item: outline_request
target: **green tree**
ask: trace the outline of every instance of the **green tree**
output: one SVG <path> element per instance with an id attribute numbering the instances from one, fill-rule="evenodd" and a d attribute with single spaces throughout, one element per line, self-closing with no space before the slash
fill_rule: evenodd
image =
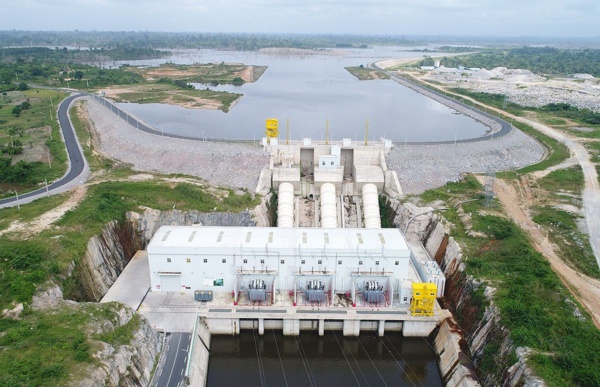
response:
<path id="1" fill-rule="evenodd" d="M 84 74 L 82 71 L 78 70 L 79 71 L 76 71 L 74 75 L 77 80 L 81 80 L 83 78 Z"/>
<path id="2" fill-rule="evenodd" d="M 29 86 L 24 82 L 20 82 L 18 86 L 18 90 L 23 91 L 28 90 L 29 88 Z"/>
<path id="3" fill-rule="evenodd" d="M 13 114 L 17 117 L 19 117 L 22 111 L 22 107 L 19 105 L 15 106 L 14 106 L 12 110 L 12 114 Z"/>

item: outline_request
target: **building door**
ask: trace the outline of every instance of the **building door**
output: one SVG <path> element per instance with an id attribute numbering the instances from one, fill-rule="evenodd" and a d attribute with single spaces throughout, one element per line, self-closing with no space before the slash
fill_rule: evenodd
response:
<path id="1" fill-rule="evenodd" d="M 161 275 L 161 291 L 166 291 L 177 292 L 181 291 L 181 283 L 180 276 L 179 274 L 177 275 Z"/>

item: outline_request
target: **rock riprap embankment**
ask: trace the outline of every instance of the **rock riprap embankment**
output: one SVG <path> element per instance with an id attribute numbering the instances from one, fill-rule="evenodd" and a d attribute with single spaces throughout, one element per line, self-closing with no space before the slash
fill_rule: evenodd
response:
<path id="1" fill-rule="evenodd" d="M 110 157 L 133 165 L 136 170 L 187 174 L 199 177 L 214 185 L 236 188 L 243 187 L 251 190 L 255 188 L 261 169 L 268 165 L 269 157 L 262 147 L 244 143 L 208 142 L 180 139 L 150 134 L 136 129 L 114 115 L 106 108 L 91 99 L 86 107 L 98 134 L 100 151 Z M 396 171 L 404 192 L 413 194 L 443 185 L 448 181 L 458 180 L 462 172 L 485 172 L 489 170 L 498 171 L 518 168 L 535 163 L 544 156 L 545 150 L 539 143 L 516 129 L 507 135 L 497 138 L 470 143 L 423 145 L 409 145 L 397 144 L 387 158 L 388 168 Z"/>
<path id="2" fill-rule="evenodd" d="M 89 116 L 97 131 L 99 143 L 99 151 L 111 158 L 131 164 L 134 169 L 142 171 L 154 171 L 164 173 L 180 173 L 199 177 L 213 185 L 254 190 L 261 169 L 269 164 L 269 156 L 261 147 L 246 143 L 210 142 L 173 138 L 166 136 L 159 136 L 140 131 L 118 118 L 107 109 L 90 97 L 86 105 Z"/>

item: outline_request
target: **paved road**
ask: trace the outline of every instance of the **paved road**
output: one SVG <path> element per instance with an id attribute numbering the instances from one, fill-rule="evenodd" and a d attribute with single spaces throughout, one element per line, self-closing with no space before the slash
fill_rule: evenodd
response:
<path id="1" fill-rule="evenodd" d="M 402 78 L 395 74 L 379 67 L 375 64 L 371 63 L 369 67 L 383 72 L 389 75 L 391 79 L 401 84 L 425 95 L 431 98 L 427 93 L 435 94 L 439 102 L 444 104 L 444 101 L 454 104 L 458 104 L 463 108 L 476 113 L 489 119 L 493 120 L 501 125 L 501 130 L 493 134 L 494 139 L 507 134 L 512 130 L 512 125 L 504 120 L 468 105 L 442 93 L 425 87 L 408 79 Z M 460 139 L 455 141 L 451 140 L 447 141 L 419 142 L 410 142 L 406 144 L 411 145 L 446 144 L 475 142 L 489 140 L 490 136 L 486 136 L 467 139 Z"/>
<path id="2" fill-rule="evenodd" d="M 70 106 L 75 99 L 85 96 L 87 93 L 80 93 L 68 97 L 61 103 L 58 109 L 58 118 L 62 132 L 66 147 L 69 161 L 69 167 L 67 172 L 62 178 L 48 186 L 48 190 L 50 194 L 60 191 L 59 188 L 65 188 L 65 186 L 79 178 L 83 177 L 87 171 L 87 163 L 83 155 L 72 126 L 68 116 L 68 111 Z M 48 194 L 45 187 L 19 196 L 18 204 L 24 204 Z M 9 198 L 0 200 L 0 208 L 7 207 L 12 207 L 16 205 L 16 197 Z"/>
<path id="3" fill-rule="evenodd" d="M 191 333 L 166 333 L 165 346 L 162 352 L 161 358 L 155 374 L 150 384 L 151 387 L 171 387 L 184 386 L 184 376 L 190 349 Z"/>

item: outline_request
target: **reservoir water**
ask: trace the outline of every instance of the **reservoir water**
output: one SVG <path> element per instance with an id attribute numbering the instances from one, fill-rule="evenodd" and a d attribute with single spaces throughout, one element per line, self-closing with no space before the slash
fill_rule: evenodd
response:
<path id="1" fill-rule="evenodd" d="M 250 52 L 207 50 L 188 50 L 175 53 L 172 57 L 159 60 L 143 61 L 129 61 L 133 65 L 155 65 L 166 62 L 183 64 L 227 62 L 269 66 L 267 70 L 258 81 L 240 86 L 222 85 L 215 87 L 200 84 L 196 87 L 239 93 L 244 95 L 228 113 L 214 110 L 187 109 L 177 106 L 162 104 L 143 104 L 121 103 L 120 107 L 133 113 L 166 133 L 209 139 L 230 139 L 245 140 L 260 139 L 264 134 L 265 118 L 273 117 L 280 119 L 280 134 L 283 139 L 286 135 L 286 120 L 289 120 L 290 139 L 309 137 L 317 140 L 324 139 L 328 121 L 330 138 L 337 141 L 343 138 L 364 139 L 367 119 L 369 123 L 369 139 L 389 138 L 395 141 L 419 142 L 424 141 L 440 141 L 484 136 L 488 128 L 482 124 L 391 80 L 359 81 L 343 67 L 364 65 L 387 58 L 415 57 L 419 54 L 404 51 L 397 47 L 367 49 L 349 49 L 335 55 L 322 53 L 311 55 L 279 55 Z"/>
<path id="2" fill-rule="evenodd" d="M 361 332 L 360 337 L 344 337 L 341 332 L 327 331 L 323 337 L 319 337 L 317 332 L 303 332 L 297 337 L 283 336 L 281 331 L 265 330 L 264 336 L 259 336 L 256 330 L 246 330 L 235 336 L 212 335 L 207 386 L 261 386 L 345 386 L 442 386 L 435 355 L 430 343 L 424 338 L 406 338 L 394 332 L 379 338 L 375 332 Z"/>

